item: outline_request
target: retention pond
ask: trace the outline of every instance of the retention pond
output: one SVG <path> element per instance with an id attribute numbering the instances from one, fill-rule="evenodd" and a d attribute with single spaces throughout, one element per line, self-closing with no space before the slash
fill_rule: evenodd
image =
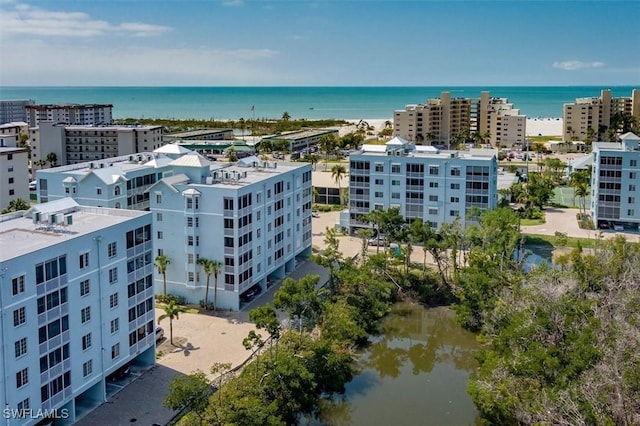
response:
<path id="1" fill-rule="evenodd" d="M 468 379 L 478 366 L 474 356 L 479 346 L 474 335 L 461 328 L 455 321 L 453 310 L 445 307 L 427 308 L 417 304 L 399 303 L 393 305 L 391 313 L 383 319 L 381 335 L 371 336 L 372 343 L 360 357 L 361 372 L 347 385 L 345 394 L 323 400 L 318 418 L 313 420 L 305 419 L 300 424 L 323 425 L 473 425 L 478 422 L 478 414 L 472 401 L 466 392 Z"/>

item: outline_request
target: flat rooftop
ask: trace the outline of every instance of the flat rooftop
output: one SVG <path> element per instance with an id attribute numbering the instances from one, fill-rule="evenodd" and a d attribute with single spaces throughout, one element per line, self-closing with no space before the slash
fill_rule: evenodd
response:
<path id="1" fill-rule="evenodd" d="M 276 139 L 294 140 L 306 138 L 325 134 L 330 133 L 336 133 L 340 132 L 336 129 L 308 129 L 310 130 L 305 130 L 289 132 L 263 138 L 263 140 Z"/>
<path id="2" fill-rule="evenodd" d="M 215 129 L 201 129 L 189 131 L 180 132 L 165 134 L 164 137 L 182 138 L 186 138 L 202 136 L 231 132 L 234 130 L 230 128 L 217 128 Z"/>
<path id="3" fill-rule="evenodd" d="M 214 180 L 212 184 L 192 184 L 198 186 L 202 185 L 207 186 L 224 187 L 228 188 L 254 184 L 273 177 L 275 175 L 286 173 L 295 170 L 310 166 L 310 163 L 303 163 L 287 162 L 283 161 L 279 162 L 268 161 L 266 162 L 258 160 L 258 163 L 262 165 L 258 167 L 251 166 L 247 167 L 240 166 L 239 163 L 229 163 L 221 165 L 216 164 L 212 165 L 212 175 L 215 171 L 220 179 L 221 175 L 222 179 Z M 229 179 L 225 178 L 225 173 L 229 173 Z M 246 171 L 246 177 L 243 176 Z"/>
<path id="4" fill-rule="evenodd" d="M 157 160 L 165 158 L 165 156 L 155 154 L 151 152 L 143 152 L 141 153 L 116 157 L 107 159 L 56 167 L 42 170 L 43 173 L 58 173 L 75 176 L 80 175 L 85 175 L 93 171 L 111 169 L 114 173 L 130 171 L 155 167 L 152 160 Z M 101 167 L 101 164 L 105 165 Z"/>
<path id="5" fill-rule="evenodd" d="M 129 220 L 138 217 L 151 214 L 143 211 L 81 206 L 69 206 L 67 198 L 49 203 L 39 204 L 33 207 L 43 207 L 49 204 L 53 205 L 59 201 L 67 203 L 66 215 L 72 215 L 73 223 L 67 226 L 58 225 L 51 226 L 44 223 L 34 224 L 32 215 L 25 212 L 19 212 L 0 216 L 0 262 L 7 261 L 48 247 L 57 244 L 63 244 L 72 240 Z"/>

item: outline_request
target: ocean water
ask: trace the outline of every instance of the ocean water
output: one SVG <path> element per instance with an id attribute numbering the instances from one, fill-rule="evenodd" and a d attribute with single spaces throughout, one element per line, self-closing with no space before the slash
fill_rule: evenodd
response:
<path id="1" fill-rule="evenodd" d="M 602 88 L 611 88 L 613 96 L 630 96 L 634 87 L 599 87 L 581 86 L 559 87 L 504 87 L 0 87 L 0 99 L 34 99 L 38 104 L 59 103 L 109 103 L 114 105 L 113 118 L 195 118 L 199 119 L 280 118 L 286 110 L 293 120 L 298 118 L 319 119 L 325 118 L 348 119 L 392 119 L 394 110 L 403 109 L 405 105 L 425 102 L 427 98 L 438 98 L 442 91 L 449 91 L 455 97 L 479 98 L 481 91 L 490 91 L 492 97 L 507 97 L 521 112 L 529 117 L 561 117 L 563 104 L 581 97 L 598 97 Z"/>

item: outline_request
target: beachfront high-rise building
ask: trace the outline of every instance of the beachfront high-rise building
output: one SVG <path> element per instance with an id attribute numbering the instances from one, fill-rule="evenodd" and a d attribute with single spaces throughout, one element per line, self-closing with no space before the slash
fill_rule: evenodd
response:
<path id="1" fill-rule="evenodd" d="M 640 120 L 640 90 L 636 89 L 632 91 L 631 97 L 612 97 L 610 88 L 602 91 L 600 97 L 577 98 L 575 102 L 564 104 L 563 109 L 563 136 L 565 141 L 574 140 L 584 140 L 590 137 L 596 141 L 598 134 L 601 138 L 612 125 L 612 120 L 617 115 L 628 115 Z M 620 127 L 616 129 L 616 131 L 622 130 Z M 618 123 L 619 126 L 623 123 Z"/>
<path id="2" fill-rule="evenodd" d="M 523 147 L 526 142 L 526 116 L 521 114 L 519 109 L 515 109 L 512 103 L 509 103 L 508 98 L 502 98 L 490 97 L 489 92 L 482 92 L 475 111 L 475 115 L 472 119 L 475 123 L 475 129 L 486 143 L 490 143 L 493 147 L 504 147 L 508 148 L 517 147 Z"/>
<path id="3" fill-rule="evenodd" d="M 28 203 L 29 201 L 29 194 L 28 149 L 24 148 L 10 147 L 0 147 L 0 210 L 7 208 L 10 202 L 17 199 L 21 199 Z"/>
<path id="4" fill-rule="evenodd" d="M 591 213 L 594 223 L 597 228 L 605 227 L 610 228 L 618 227 L 638 231 L 640 226 L 640 137 L 632 133 L 626 133 L 620 137 L 621 142 L 593 142 L 593 154 L 591 208 Z"/>
<path id="5" fill-rule="evenodd" d="M 45 121 L 73 125 L 108 125 L 112 123 L 112 104 L 59 104 L 39 105 L 31 104 L 25 106 L 27 118 L 26 120 L 30 127 L 35 127 Z"/>
<path id="6" fill-rule="evenodd" d="M 198 262 L 199 257 L 219 262 L 222 266 L 217 282 L 211 276 L 209 302 L 223 309 L 239 309 L 243 294 L 266 289 L 272 280 L 279 279 L 295 269 L 297 261 L 311 254 L 311 165 L 306 163 L 264 162 L 254 157 L 248 157 L 235 164 L 212 164 L 198 153 L 191 153 L 172 161 L 173 175 L 157 182 L 149 191 L 154 224 L 153 236 L 155 256 L 163 255 L 171 259 L 166 271 L 167 293 L 184 296 L 192 304 L 205 299 L 207 276 Z M 156 277 L 156 292 L 163 292 L 163 278 L 159 273 Z"/>
<path id="7" fill-rule="evenodd" d="M 440 99 L 428 99 L 425 104 L 407 105 L 404 110 L 394 111 L 394 135 L 418 144 L 454 146 L 463 141 L 459 137 L 466 132 L 469 137 L 476 131 L 482 135 L 485 142 L 497 147 L 502 146 L 510 147 L 524 144 L 526 136 L 526 118 L 505 98 L 490 97 L 489 92 L 482 92 L 480 98 L 476 100 L 469 98 L 452 98 L 449 92 L 442 92 Z"/>
<path id="8" fill-rule="evenodd" d="M 450 223 L 459 218 L 464 222 L 469 212 L 476 208 L 483 210 L 495 208 L 497 203 L 497 151 L 493 149 L 473 149 L 469 151 L 448 151 L 429 146 L 415 146 L 401 138 L 395 137 L 384 145 L 363 145 L 361 150 L 350 155 L 349 212 L 349 226 L 351 233 L 356 228 L 370 225 L 361 221 L 362 216 L 374 210 L 398 207 L 402 216 L 408 221 L 419 218 L 437 228 L 444 223 Z"/>
<path id="9" fill-rule="evenodd" d="M 398 110 L 394 112 L 394 135 L 419 144 L 451 144 L 456 136 L 463 128 L 471 129 L 471 100 L 467 98 L 452 98 L 450 92 L 442 92 L 440 98 L 434 99 L 429 99 L 423 104 L 407 105 L 404 110 Z"/>
<path id="10" fill-rule="evenodd" d="M 0 100 L 0 125 L 2 124 L 14 122 L 26 122 L 27 120 L 26 106 L 35 104 L 35 101 L 31 99 L 18 99 L 16 100 Z"/>
<path id="11" fill-rule="evenodd" d="M 2 346 L 0 353 L 0 396 L 7 425 L 32 425 L 44 420 L 43 412 L 59 419 L 62 424 L 70 424 L 105 401 L 112 386 L 107 386 L 109 376 L 127 364 L 135 371 L 155 364 L 155 348 L 152 244 L 151 237 L 151 213 L 80 206 L 68 198 L 53 202 L 37 205 L 28 210 L 0 216 L 0 327 Z"/>
<path id="12" fill-rule="evenodd" d="M 41 122 L 39 126 L 30 128 L 29 133 L 33 161 L 46 160 L 48 154 L 52 153 L 56 155 L 57 165 L 62 165 L 82 163 L 89 161 L 97 161 L 108 160 L 115 157 L 156 150 L 162 145 L 162 139 L 163 127 L 148 125 L 110 125 L 104 126 L 55 124 L 51 122 Z"/>

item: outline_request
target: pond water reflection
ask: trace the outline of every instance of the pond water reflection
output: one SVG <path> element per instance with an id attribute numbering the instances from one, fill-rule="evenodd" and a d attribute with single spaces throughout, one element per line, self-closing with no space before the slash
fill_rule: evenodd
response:
<path id="1" fill-rule="evenodd" d="M 468 378 L 475 370 L 477 366 L 474 355 L 479 346 L 474 336 L 456 324 L 453 311 L 445 307 L 427 308 L 416 304 L 398 303 L 393 306 L 392 311 L 383 321 L 381 335 L 371 337 L 371 344 L 360 358 L 361 372 L 347 385 L 345 394 L 323 400 L 318 419 L 304 419 L 300 424 L 361 425 L 474 425 L 478 420 L 476 409 L 466 391 Z"/>

